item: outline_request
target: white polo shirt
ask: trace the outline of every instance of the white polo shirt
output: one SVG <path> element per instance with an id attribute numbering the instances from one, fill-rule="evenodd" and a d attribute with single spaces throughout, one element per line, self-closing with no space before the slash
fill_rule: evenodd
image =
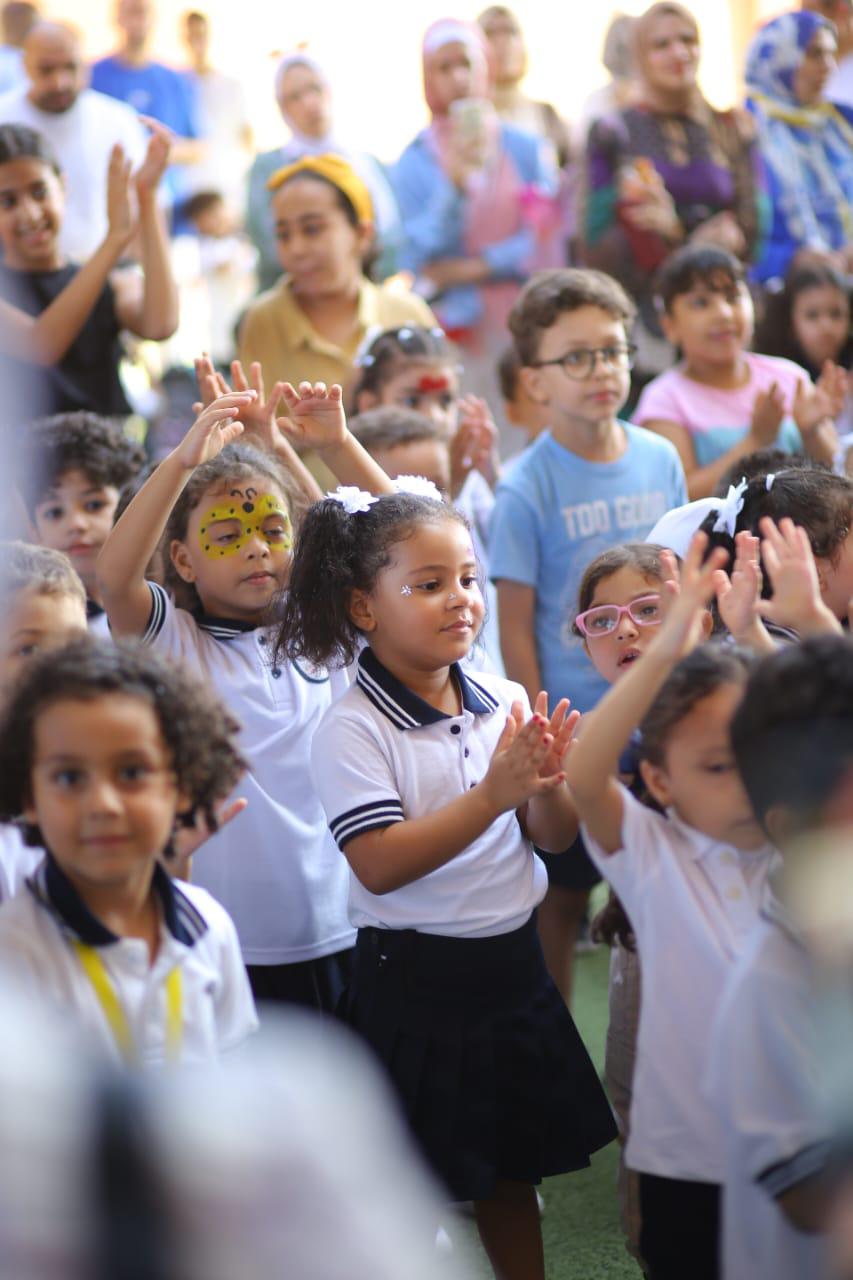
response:
<path id="1" fill-rule="evenodd" d="M 44 858 L 44 849 L 27 845 L 24 841 L 22 830 L 16 823 L 0 823 L 0 902 L 4 902 L 16 894 L 28 876 L 32 874 Z"/>
<path id="2" fill-rule="evenodd" d="M 343 851 L 350 840 L 369 831 L 433 813 L 467 791 L 484 777 L 513 701 L 522 701 L 528 718 L 529 705 L 522 687 L 485 672 L 473 676 L 456 664 L 453 668 L 464 706 L 459 716 L 444 715 L 409 690 L 366 648 L 359 656 L 355 683 L 326 714 L 314 738 L 311 755 L 315 781 L 334 836 Z M 473 938 L 507 933 L 523 925 L 545 894 L 548 879 L 543 864 L 522 832 L 514 810 L 501 815 L 479 838 L 446 864 L 406 886 L 381 896 L 369 893 L 353 874 L 350 879 L 349 913 L 352 924 Z"/>
<path id="3" fill-rule="evenodd" d="M 642 976 L 642 996 L 626 1162 L 631 1169 L 677 1179 L 722 1182 L 724 1170 L 723 1139 L 714 1110 L 701 1089 L 711 1045 L 711 1028 L 731 966 L 744 947 L 769 892 L 767 877 L 779 857 L 770 846 L 748 854 L 718 843 L 672 816 L 664 816 L 645 807 L 623 787 L 622 849 L 608 857 L 584 826 L 583 835 L 591 858 L 623 902 L 635 932 Z"/>
<path id="4" fill-rule="evenodd" d="M 350 681 L 345 673 L 328 674 L 291 663 L 274 666 L 271 659 L 273 637 L 264 631 L 232 620 L 198 619 L 175 606 L 163 588 L 151 583 L 152 613 L 144 639 L 211 687 L 243 726 L 238 745 L 250 767 L 233 793 L 247 798 L 248 808 L 201 847 L 193 862 L 193 879 L 223 903 L 236 924 L 246 964 L 292 964 L 328 955 L 351 947 L 355 938 L 346 913 L 348 869 L 329 834 L 321 802 L 313 783 L 309 760 L 312 739 L 323 715 Z"/>
<path id="5" fill-rule="evenodd" d="M 829 1262 L 825 1236 L 800 1232 L 790 1224 L 775 1198 L 824 1168 L 829 1150 L 819 1119 L 819 1076 L 815 1011 L 818 997 L 808 954 L 777 904 L 771 901 L 758 922 L 745 949 L 731 973 L 714 1023 L 712 1051 L 705 1079 L 706 1090 L 717 1111 L 726 1157 L 723 1209 L 722 1259 L 724 1280 L 810 1280 L 828 1274 Z"/>
<path id="6" fill-rule="evenodd" d="M 183 883 L 179 886 L 158 865 L 154 881 L 162 909 L 160 944 L 153 966 L 145 940 L 116 937 L 91 914 L 54 859 L 47 857 L 22 890 L 0 908 L 0 968 L 17 984 L 29 986 L 84 1026 L 112 1060 L 123 1060 L 102 1006 L 73 946 L 77 940 L 96 948 L 126 1018 L 141 1067 L 160 1066 L 167 1060 L 166 1043 L 167 1017 L 166 982 L 171 971 L 181 968 L 182 1022 L 180 1065 L 210 1062 L 241 1043 L 259 1025 L 234 926 L 226 912 L 204 890 Z"/>

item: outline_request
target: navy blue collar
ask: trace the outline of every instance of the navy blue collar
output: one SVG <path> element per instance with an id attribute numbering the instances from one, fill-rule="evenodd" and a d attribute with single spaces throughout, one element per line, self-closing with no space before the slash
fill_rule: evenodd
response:
<path id="1" fill-rule="evenodd" d="M 91 946 L 110 946 L 120 939 L 91 913 L 72 884 L 48 851 L 45 859 L 27 883 L 27 887 L 41 904 L 56 917 L 84 943 Z M 207 930 L 207 923 L 186 896 L 181 892 L 161 865 L 156 863 L 152 885 L 159 896 L 165 925 L 176 940 L 191 947 Z"/>
<path id="2" fill-rule="evenodd" d="M 369 701 L 399 729 L 404 730 L 423 727 L 453 718 L 433 707 L 406 687 L 380 662 L 368 646 L 359 655 L 356 681 Z M 449 668 L 461 695 L 464 709 L 475 714 L 492 714 L 500 704 L 487 689 L 465 674 L 457 662 Z"/>
<path id="3" fill-rule="evenodd" d="M 208 632 L 217 639 L 230 639 L 259 629 L 258 624 L 245 620 L 220 618 L 207 614 L 200 607 L 193 611 L 194 620 L 200 629 Z"/>

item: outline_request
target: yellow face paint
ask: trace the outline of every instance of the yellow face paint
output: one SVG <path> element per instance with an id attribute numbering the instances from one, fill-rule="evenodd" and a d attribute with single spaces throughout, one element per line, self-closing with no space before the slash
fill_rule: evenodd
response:
<path id="1" fill-rule="evenodd" d="M 225 501 L 209 509 L 203 517 L 199 532 L 199 541 L 202 551 L 211 559 L 219 559 L 238 552 L 253 534 L 258 533 L 273 551 L 289 551 L 294 543 L 291 522 L 280 498 L 270 494 L 259 494 L 251 487 L 244 491 L 234 489 Z"/>

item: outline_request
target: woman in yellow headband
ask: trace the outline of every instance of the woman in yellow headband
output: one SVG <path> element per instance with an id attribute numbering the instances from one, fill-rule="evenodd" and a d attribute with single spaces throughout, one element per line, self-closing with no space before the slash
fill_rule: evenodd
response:
<path id="1" fill-rule="evenodd" d="M 377 286 L 367 278 L 373 239 L 373 207 L 367 187 L 352 167 L 338 155 L 309 156 L 274 173 L 268 182 L 279 257 L 284 275 L 272 289 L 260 295 L 249 308 L 241 325 L 238 342 L 239 356 L 245 368 L 259 360 L 267 386 L 281 380 L 297 384 L 302 380 L 347 384 L 351 381 L 353 359 L 368 330 L 411 325 L 436 325 L 428 306 L 397 278 Z"/>

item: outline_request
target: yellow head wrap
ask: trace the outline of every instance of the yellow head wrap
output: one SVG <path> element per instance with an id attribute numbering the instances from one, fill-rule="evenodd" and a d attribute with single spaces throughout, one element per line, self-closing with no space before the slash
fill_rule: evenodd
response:
<path id="1" fill-rule="evenodd" d="M 269 179 L 266 184 L 268 190 L 275 191 L 299 172 L 315 174 L 324 179 L 345 195 L 352 205 L 360 223 L 374 223 L 373 203 L 367 186 L 351 166 L 339 156 L 330 154 L 307 156 L 276 171 Z"/>

